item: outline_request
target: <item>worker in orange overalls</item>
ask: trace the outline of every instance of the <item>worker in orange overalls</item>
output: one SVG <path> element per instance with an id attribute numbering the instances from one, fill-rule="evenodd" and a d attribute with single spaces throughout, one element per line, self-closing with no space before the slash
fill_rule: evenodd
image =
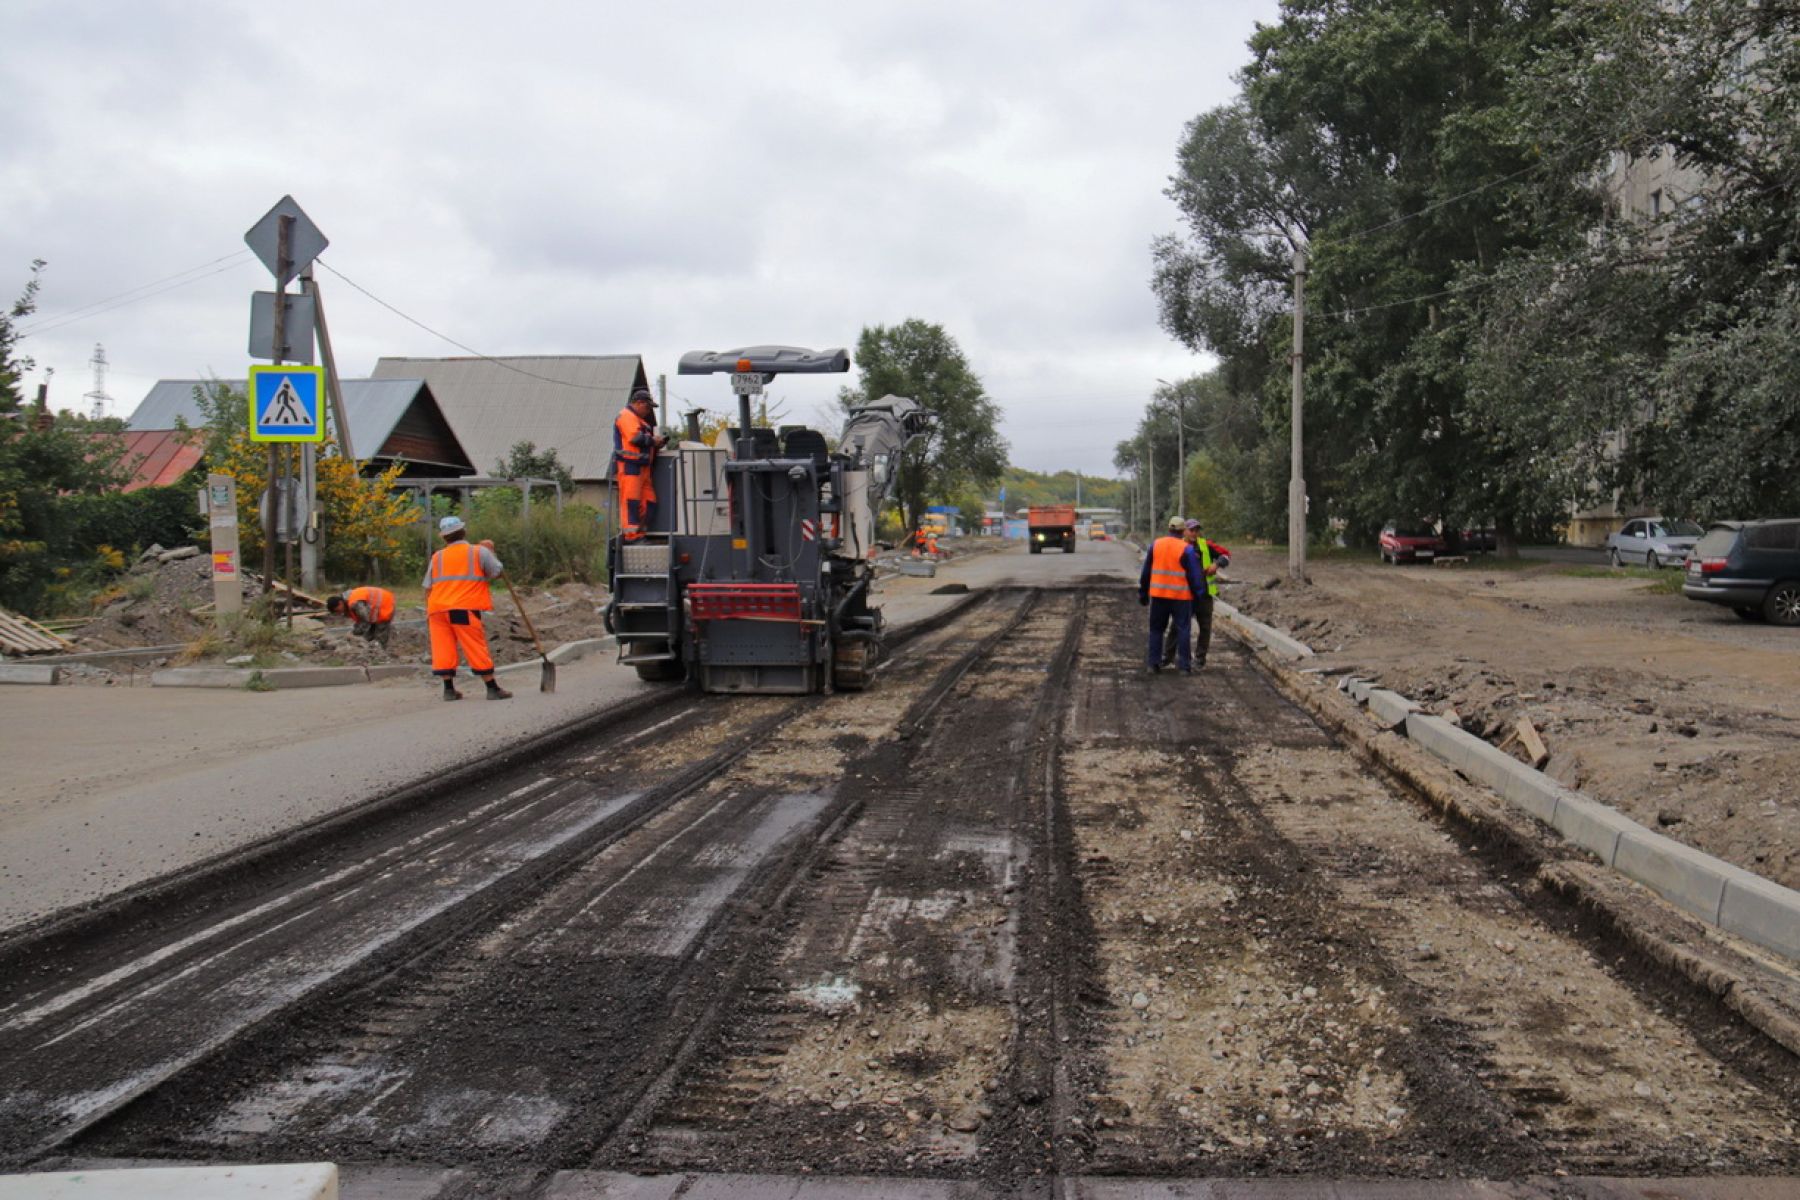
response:
<path id="1" fill-rule="evenodd" d="M 648 389 L 636 388 L 615 422 L 613 428 L 614 485 L 618 492 L 621 536 L 627 542 L 640 540 L 653 517 L 656 501 L 653 479 L 653 466 L 658 450 L 666 444 L 668 438 L 655 432 L 655 402 Z"/>
<path id="2" fill-rule="evenodd" d="M 346 593 L 332 595 L 327 598 L 326 606 L 329 613 L 348 617 L 354 621 L 352 634 L 379 643 L 383 648 L 387 646 L 396 609 L 396 598 L 392 592 L 378 587 L 365 586 L 352 589 Z"/>
<path id="3" fill-rule="evenodd" d="M 443 680 L 443 697 L 447 702 L 463 698 L 453 683 L 460 655 L 467 660 L 471 672 L 485 681 L 488 700 L 510 699 L 512 695 L 497 684 L 481 614 L 493 610 L 489 581 L 502 575 L 503 566 L 488 543 L 469 544 L 462 519 L 448 515 L 439 521 L 439 532 L 447 544 L 433 555 L 424 581 L 433 673 Z"/>

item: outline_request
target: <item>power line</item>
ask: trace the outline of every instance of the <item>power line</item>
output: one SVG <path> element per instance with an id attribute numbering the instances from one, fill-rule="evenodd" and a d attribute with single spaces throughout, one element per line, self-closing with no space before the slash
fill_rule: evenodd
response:
<path id="1" fill-rule="evenodd" d="M 481 352 L 427 325 L 378 296 L 344 274 L 320 257 L 316 261 L 328 271 L 348 285 L 379 305 L 424 331 L 474 357 L 518 374 L 545 382 L 585 392 L 608 393 L 618 389 L 579 384 L 530 371 L 499 358 Z"/>
<path id="2" fill-rule="evenodd" d="M 157 281 L 82 307 L 40 319 L 19 329 L 20 338 L 49 332 L 185 287 L 209 277 L 233 270 L 248 262 L 249 251 L 245 249 Z"/>

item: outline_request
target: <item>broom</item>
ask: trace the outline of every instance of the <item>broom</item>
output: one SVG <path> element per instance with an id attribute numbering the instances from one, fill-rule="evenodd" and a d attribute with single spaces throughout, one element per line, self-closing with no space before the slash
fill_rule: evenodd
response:
<path id="1" fill-rule="evenodd" d="M 554 693 L 556 689 L 556 666 L 549 661 L 536 631 L 517 592 L 514 588 L 508 576 L 502 575 L 500 578 L 505 585 L 523 621 L 542 660 L 540 691 L 544 693 Z"/>

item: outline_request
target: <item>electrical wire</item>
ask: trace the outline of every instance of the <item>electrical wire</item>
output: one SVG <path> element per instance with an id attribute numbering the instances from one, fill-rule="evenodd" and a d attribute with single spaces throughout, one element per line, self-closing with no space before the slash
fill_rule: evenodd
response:
<path id="1" fill-rule="evenodd" d="M 72 310 L 41 318 L 18 328 L 18 337 L 23 338 L 50 332 L 190 285 L 206 278 L 233 270 L 247 263 L 250 251 L 245 249 L 201 265 Z"/>

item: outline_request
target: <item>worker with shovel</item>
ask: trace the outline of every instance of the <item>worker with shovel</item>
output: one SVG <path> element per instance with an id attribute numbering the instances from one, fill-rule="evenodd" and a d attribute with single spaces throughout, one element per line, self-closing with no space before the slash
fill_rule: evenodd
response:
<path id="1" fill-rule="evenodd" d="M 463 520 L 453 515 L 441 519 L 438 528 L 446 544 L 433 555 L 423 582 L 427 593 L 427 620 L 434 674 L 443 680 L 443 698 L 448 701 L 463 699 L 454 682 L 459 656 L 465 658 L 472 673 L 484 681 L 489 700 L 511 699 L 511 693 L 498 686 L 481 614 L 493 610 L 489 581 L 501 577 L 504 567 L 488 544 L 469 544 Z"/>

